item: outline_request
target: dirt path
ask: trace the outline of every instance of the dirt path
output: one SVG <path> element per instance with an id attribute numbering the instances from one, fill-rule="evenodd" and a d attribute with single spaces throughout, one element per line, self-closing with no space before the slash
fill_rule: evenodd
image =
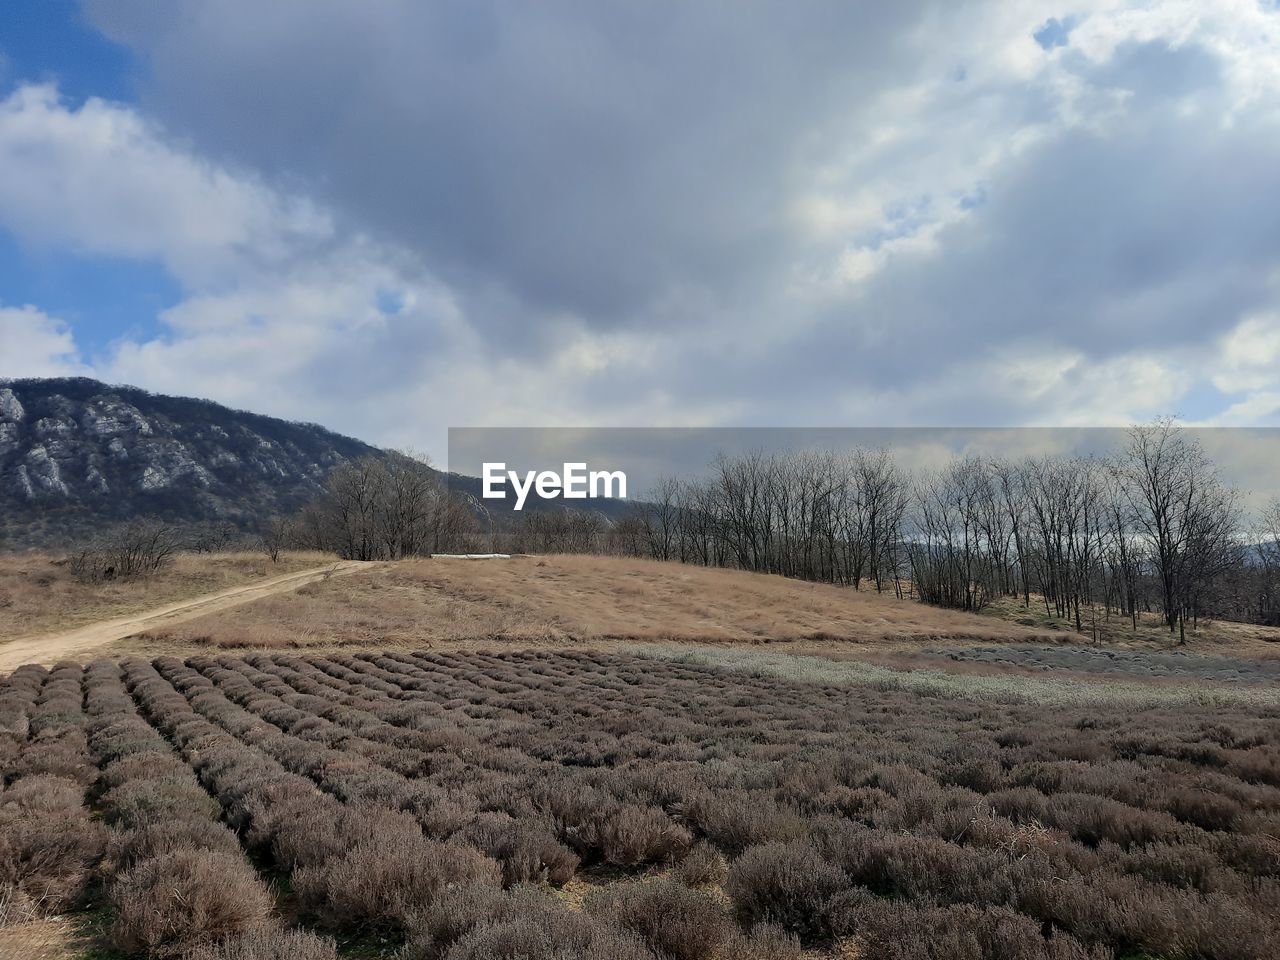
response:
<path id="1" fill-rule="evenodd" d="M 143 631 L 179 623 L 210 613 L 234 607 L 276 594 L 290 591 L 330 576 L 340 576 L 359 570 L 368 570 L 374 565 L 352 561 L 341 561 L 334 563 L 224 590 L 123 617 L 82 626 L 65 632 L 16 639 L 0 644 L 0 671 L 9 671 L 25 663 L 51 663 L 61 659 L 72 659 L 89 650 Z"/>

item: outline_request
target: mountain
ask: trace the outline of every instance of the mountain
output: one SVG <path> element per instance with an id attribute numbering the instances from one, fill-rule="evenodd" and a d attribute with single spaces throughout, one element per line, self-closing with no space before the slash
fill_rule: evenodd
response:
<path id="1" fill-rule="evenodd" d="M 295 423 L 225 407 L 209 401 L 156 395 L 133 387 L 110 386 L 89 378 L 0 380 L 0 543 L 13 546 L 59 543 L 116 521 L 141 515 L 161 517 L 174 522 L 222 522 L 250 530 L 265 517 L 295 510 L 317 493 L 329 470 L 342 461 L 380 452 L 376 448 L 313 424 Z"/>

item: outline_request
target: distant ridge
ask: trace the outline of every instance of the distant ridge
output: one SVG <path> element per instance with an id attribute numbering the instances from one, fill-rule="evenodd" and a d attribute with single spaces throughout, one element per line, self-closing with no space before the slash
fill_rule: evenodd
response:
<path id="1" fill-rule="evenodd" d="M 294 511 L 318 492 L 327 472 L 343 461 L 381 452 L 377 448 L 310 423 L 297 423 L 226 407 L 211 401 L 154 394 L 134 387 L 109 385 L 87 378 L 0 380 L 0 546 L 52 545 L 138 515 L 157 516 L 178 523 L 226 522 L 247 531 L 272 515 Z"/>
<path id="2" fill-rule="evenodd" d="M 138 516 L 157 517 L 178 524 L 226 524 L 243 531 L 255 531 L 269 518 L 294 512 L 319 492 L 331 468 L 345 461 L 387 452 L 315 424 L 295 422 L 230 408 L 208 400 L 154 394 L 132 386 L 112 386 L 90 378 L 0 379 L 0 549 L 64 545 L 115 524 Z M 513 493 L 502 500 L 483 500 L 480 478 L 441 473 L 451 490 L 470 499 L 478 514 L 501 523 L 516 522 Z M 627 510 L 627 501 L 594 498 L 572 503 L 576 509 L 595 511 L 615 519 Z M 565 509 L 565 501 L 529 495 L 526 511 Z"/>

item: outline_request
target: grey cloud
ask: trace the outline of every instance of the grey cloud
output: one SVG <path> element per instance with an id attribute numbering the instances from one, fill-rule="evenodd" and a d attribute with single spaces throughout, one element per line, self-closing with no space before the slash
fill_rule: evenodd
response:
<path id="1" fill-rule="evenodd" d="M 1095 363 L 1132 352 L 1205 347 L 1246 313 L 1277 303 L 1271 275 L 1280 255 L 1280 150 L 1268 102 L 1238 110 L 1219 55 L 1202 42 L 1124 44 L 1105 63 L 1090 62 L 1071 45 L 1087 23 L 1061 19 L 1035 49 L 1078 87 L 1079 122 L 1063 121 L 1062 91 L 1034 73 L 1021 81 L 983 71 L 979 28 L 951 42 L 934 4 L 702 4 L 419 2 L 91 0 L 94 21 L 149 60 L 142 104 L 215 159 L 232 159 L 331 206 L 348 228 L 402 243 L 449 285 L 489 352 L 544 363 L 568 327 L 653 333 L 662 342 L 663 364 L 545 384 L 594 413 L 620 394 L 676 397 L 692 410 L 737 404 L 729 419 L 763 424 L 849 420 L 833 398 L 863 394 L 888 398 L 869 415 L 890 410 L 922 422 L 1009 422 L 1053 414 L 1063 399 L 1052 393 L 1012 409 L 1008 383 L 959 380 L 994 352 L 1021 343 L 1080 353 Z M 931 253 L 898 253 L 856 288 L 809 300 L 786 292 L 798 268 L 822 268 L 846 246 L 887 239 L 946 217 Z M 899 219 L 814 238 L 794 222 L 793 201 L 819 179 L 852 192 L 868 184 L 898 188 Z M 408 357 L 433 348 L 435 341 L 395 325 L 356 352 L 371 366 L 383 355 L 399 377 L 420 371 Z M 1029 130 L 1039 139 L 974 172 L 977 182 L 939 185 L 966 149 L 996 151 Z M 926 91 L 889 110 L 878 98 L 889 90 Z M 962 15 L 981 24 L 984 8 L 975 3 Z M 1028 23 L 1026 42 L 1046 22 Z M 841 169 L 845 151 L 861 158 Z"/>
<path id="2" fill-rule="evenodd" d="M 962 361 L 1022 342 L 1050 344 L 1099 359 L 1125 352 L 1203 345 L 1235 325 L 1243 313 L 1277 303 L 1273 270 L 1280 257 L 1280 202 L 1274 189 L 1280 149 L 1267 117 L 1244 116 L 1225 129 L 1226 94 L 1211 83 L 1216 73 L 1206 53 L 1148 45 L 1120 51 L 1115 62 L 1088 79 L 1106 87 L 1125 82 L 1134 93 L 1125 118 L 1104 132 L 1076 127 L 1055 135 L 1008 164 L 976 210 L 941 233 L 936 254 L 900 258 L 872 279 L 858 296 L 828 306 L 824 321 L 792 344 L 786 360 L 800 389 L 834 383 L 854 369 L 862 382 L 874 387 L 898 387 Z M 991 384 L 976 384 L 964 410 L 978 422 L 998 422 L 1009 417 L 1007 396 L 982 400 Z M 1197 111 L 1187 114 L 1180 109 L 1192 94 L 1203 98 Z M 1157 78 L 1183 76 L 1183 82 L 1132 83 L 1151 74 Z"/>
<path id="3" fill-rule="evenodd" d="M 209 151 L 297 177 L 356 221 L 419 249 L 445 277 L 466 285 L 496 284 L 523 303 L 547 311 L 572 311 L 604 326 L 635 319 L 647 304 L 681 284 L 726 289 L 743 276 L 776 275 L 792 240 L 786 210 L 798 150 L 831 120 L 851 118 L 886 79 L 901 80 L 901 47 L 923 4 L 695 4 L 443 2 L 358 4 L 296 0 L 179 4 L 184 15 L 152 18 L 149 12 L 170 3 L 91 3 L 96 23 L 146 53 L 154 80 L 142 89 L 145 105 Z"/>

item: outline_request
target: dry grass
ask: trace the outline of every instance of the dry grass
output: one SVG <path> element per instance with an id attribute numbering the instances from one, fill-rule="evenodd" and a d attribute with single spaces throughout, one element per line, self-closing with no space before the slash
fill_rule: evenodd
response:
<path id="1" fill-rule="evenodd" d="M 966 640 L 1035 642 L 1062 636 L 988 618 L 938 609 L 884 595 L 763 575 L 633 559 L 558 555 L 494 560 L 431 559 L 408 561 L 319 583 L 127 641 L 129 651 L 166 652 L 210 646 L 229 648 L 315 648 L 420 645 L 431 642 L 509 639 L 530 643 L 679 640 L 709 643 L 795 643 Z"/>
<path id="2" fill-rule="evenodd" d="M 1095 609 L 1082 611 L 1082 633 L 1092 642 L 1096 636 L 1098 642 L 1108 647 L 1140 650 L 1165 649 L 1178 646 L 1178 635 L 1170 633 L 1161 615 L 1157 613 L 1139 613 L 1136 628 L 1129 618 L 1113 614 L 1109 617 L 1100 605 Z M 1187 632 L 1187 646 L 1198 651 L 1245 653 L 1264 656 L 1280 656 L 1280 628 L 1225 621 L 1203 620 Z M 1029 607 L 1019 598 L 1002 598 L 984 611 L 984 615 L 1076 641 L 1080 638 L 1074 629 L 1074 621 L 1058 617 L 1047 611 L 1041 598 L 1033 593 Z"/>
<path id="3" fill-rule="evenodd" d="M 65 917 L 58 917 L 29 922 L 0 929 L 0 956 L 10 960 L 68 960 L 82 955 L 89 946 L 76 923 Z"/>
<path id="4" fill-rule="evenodd" d="M 802 656 L 799 651 L 747 650 L 677 644 L 651 644 L 633 651 L 637 655 L 698 665 L 705 665 L 760 676 L 777 676 L 792 681 L 870 687 L 883 690 L 903 690 L 946 699 L 962 699 L 985 703 L 1074 705 L 1098 703 L 1143 708 L 1172 704 L 1274 708 L 1280 704 L 1280 690 L 1273 686 L 1235 687 L 1194 678 L 1161 682 L 1120 675 L 1085 675 L 1045 676 L 1042 672 L 1005 670 L 989 665 L 959 665 L 934 661 L 928 665 L 896 649 L 881 657 L 863 647 L 850 653 L 830 648 Z"/>
<path id="5" fill-rule="evenodd" d="M 318 566 L 331 557 L 319 553 L 295 552 L 282 555 L 278 563 L 271 563 L 263 553 L 179 554 L 171 566 L 150 578 L 92 584 L 78 582 L 61 556 L 36 552 L 16 554 L 0 554 L 0 640 L 49 633 L 138 612 L 270 577 Z"/>

